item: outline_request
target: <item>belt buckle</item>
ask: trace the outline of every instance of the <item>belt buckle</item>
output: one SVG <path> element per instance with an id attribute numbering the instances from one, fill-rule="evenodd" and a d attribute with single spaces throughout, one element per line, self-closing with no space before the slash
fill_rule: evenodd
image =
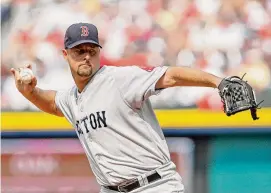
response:
<path id="1" fill-rule="evenodd" d="M 130 180 L 129 180 L 125 182 L 124 182 L 118 186 L 118 191 L 121 192 L 125 192 L 126 193 L 130 191 L 126 189 L 126 187 L 132 184 L 138 180 L 135 178 Z"/>

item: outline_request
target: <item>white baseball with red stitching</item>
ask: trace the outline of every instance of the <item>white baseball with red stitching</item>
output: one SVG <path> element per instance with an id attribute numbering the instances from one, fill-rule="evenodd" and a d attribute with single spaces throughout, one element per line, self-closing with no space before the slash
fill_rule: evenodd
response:
<path id="1" fill-rule="evenodd" d="M 28 68 L 23 68 L 25 69 L 21 69 L 20 72 L 20 77 L 23 83 L 26 84 L 30 84 L 34 75 L 32 70 Z"/>

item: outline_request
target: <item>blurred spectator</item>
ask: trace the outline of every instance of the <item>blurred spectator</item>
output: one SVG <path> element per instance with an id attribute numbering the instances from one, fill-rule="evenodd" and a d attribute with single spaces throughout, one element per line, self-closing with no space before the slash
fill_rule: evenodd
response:
<path id="1" fill-rule="evenodd" d="M 271 0 L 265 0 L 134 0 L 34 0 L 6 0 L 1 2 L 2 40 L 1 74 L 2 86 L 2 110 L 38 110 L 18 94 L 9 72 L 10 67 L 17 67 L 23 65 L 29 61 L 33 63 L 38 77 L 38 85 L 44 88 L 57 89 L 64 89 L 70 87 L 73 82 L 68 66 L 61 56 L 64 32 L 69 25 L 75 22 L 90 22 L 96 25 L 99 29 L 100 40 L 103 46 L 101 58 L 102 65 L 114 65 L 118 66 L 137 65 L 141 67 L 159 66 L 163 65 L 172 66 L 187 66 L 201 69 L 219 76 L 237 75 L 242 76 L 246 73 L 245 77 L 255 88 L 256 94 L 267 100 L 271 98 Z M 208 88 L 183 88 L 172 88 L 162 91 L 160 95 L 151 97 L 154 108 L 180 108 L 195 107 L 209 109 L 221 109 L 221 102 L 216 90 Z"/>

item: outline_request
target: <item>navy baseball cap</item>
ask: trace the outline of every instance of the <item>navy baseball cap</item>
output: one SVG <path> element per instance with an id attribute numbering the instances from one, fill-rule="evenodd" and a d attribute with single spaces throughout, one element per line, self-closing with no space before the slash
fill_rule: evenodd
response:
<path id="1" fill-rule="evenodd" d="M 103 47 L 99 44 L 99 42 L 98 31 L 96 26 L 92 24 L 88 23 L 75 23 L 68 27 L 65 34 L 64 45 L 65 49 L 70 48 L 72 48 L 83 43 L 91 43 L 95 44 L 101 48 Z"/>

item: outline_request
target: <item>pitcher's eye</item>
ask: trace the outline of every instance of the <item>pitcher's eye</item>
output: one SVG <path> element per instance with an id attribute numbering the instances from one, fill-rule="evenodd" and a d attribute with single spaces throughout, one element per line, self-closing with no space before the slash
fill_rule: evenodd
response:
<path id="1" fill-rule="evenodd" d="M 78 52 L 79 56 L 80 55 L 85 53 L 85 50 L 83 49 L 79 49 Z"/>
<path id="2" fill-rule="evenodd" d="M 83 49 L 75 49 L 74 52 L 76 55 L 81 55 L 85 53 L 85 50 Z"/>
<path id="3" fill-rule="evenodd" d="M 96 55 L 96 51 L 93 49 L 90 50 L 90 55 L 93 56 L 95 56 Z"/>

